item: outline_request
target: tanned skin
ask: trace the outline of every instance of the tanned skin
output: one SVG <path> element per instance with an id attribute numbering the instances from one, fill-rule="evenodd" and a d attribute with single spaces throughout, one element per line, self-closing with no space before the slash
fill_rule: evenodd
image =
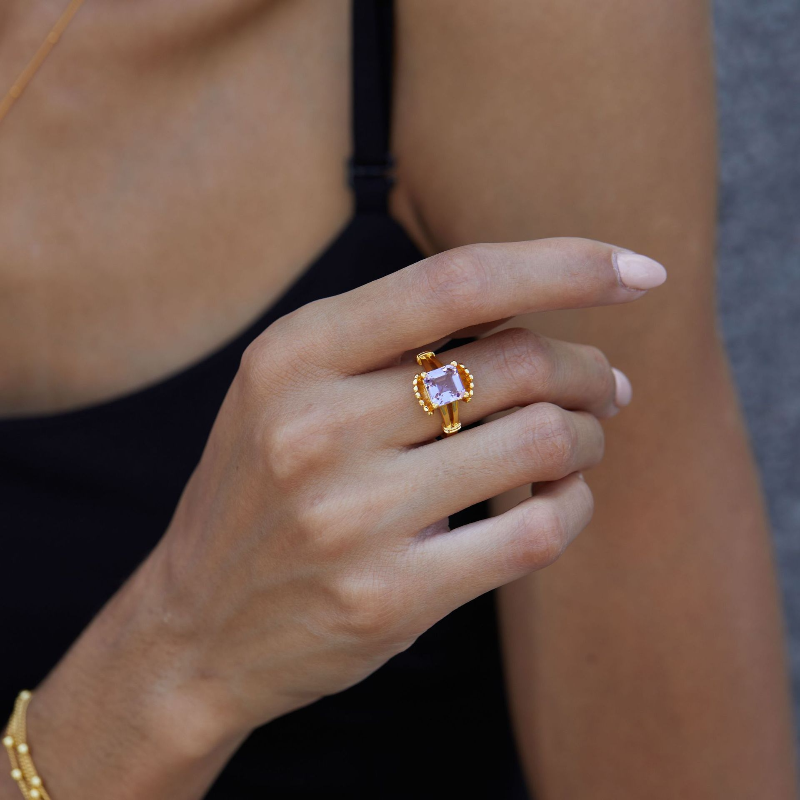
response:
<path id="1" fill-rule="evenodd" d="M 393 137 L 399 172 L 392 210 L 427 254 L 473 242 L 578 236 L 614 243 L 662 260 L 671 276 L 663 289 L 629 306 L 515 319 L 541 333 L 599 346 L 634 383 L 634 404 L 606 425 L 606 459 L 588 478 L 596 499 L 595 520 L 557 563 L 500 591 L 500 613 L 511 706 L 519 750 L 532 791 L 543 800 L 734 800 L 796 797 L 792 727 L 774 570 L 758 485 L 716 325 L 714 304 L 715 130 L 709 8 L 694 0 L 537 0 L 398 0 L 396 98 Z M 140 388 L 190 364 L 246 326 L 295 278 L 346 222 L 353 206 L 341 174 L 349 149 L 349 5 L 343 0 L 140 2 L 134 7 L 96 0 L 88 2 L 0 130 L 0 414 L 11 415 L 73 408 Z M 0 16 L 0 79 L 9 86 L 59 14 L 63 3 L 8 0 Z M 99 719 L 78 719 L 63 697 L 32 711 L 31 735 L 67 725 L 96 731 Z M 237 742 L 230 742 L 191 767 L 202 783 L 219 770 Z M 71 744 L 55 736 L 46 761 L 69 764 Z M 84 758 L 125 758 L 82 741 Z M 0 798 L 13 800 L 18 790 L 2 770 Z M 114 765 L 121 774 L 147 768 L 139 761 Z M 508 495 L 496 502 L 498 511 L 517 501 Z"/>
<path id="2" fill-rule="evenodd" d="M 795 798 L 790 706 L 771 546 L 753 464 L 717 327 L 714 300 L 714 240 L 716 216 L 716 137 L 709 9 L 705 3 L 615 0 L 597 5 L 575 0 L 401 3 L 401 65 L 397 121 L 399 157 L 408 188 L 409 211 L 434 250 L 473 240 L 494 241 L 574 234 L 611 241 L 662 260 L 670 274 L 664 290 L 611 315 L 605 308 L 525 319 L 524 324 L 552 336 L 596 344 L 632 378 L 635 402 L 607 427 L 606 459 L 588 478 L 597 498 L 595 517 L 587 530 L 554 567 L 500 589 L 501 619 L 513 716 L 529 781 L 540 798 L 684 798 Z M 520 499 L 500 498 L 499 511 Z"/>

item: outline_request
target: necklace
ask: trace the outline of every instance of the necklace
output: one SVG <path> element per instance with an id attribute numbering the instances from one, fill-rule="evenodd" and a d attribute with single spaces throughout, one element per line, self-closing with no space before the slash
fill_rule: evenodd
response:
<path id="1" fill-rule="evenodd" d="M 20 97 L 29 83 L 43 63 L 85 0 L 72 0 L 36 52 L 31 60 L 16 80 L 0 103 L 0 123 L 3 120 L 16 100 Z"/>

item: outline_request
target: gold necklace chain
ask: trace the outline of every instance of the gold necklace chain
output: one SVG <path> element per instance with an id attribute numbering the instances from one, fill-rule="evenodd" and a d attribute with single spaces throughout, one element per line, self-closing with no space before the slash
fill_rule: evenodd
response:
<path id="1" fill-rule="evenodd" d="M 72 0 L 36 52 L 31 60 L 16 80 L 0 103 L 0 123 L 3 120 L 15 102 L 22 94 L 29 83 L 43 63 L 85 0 Z"/>

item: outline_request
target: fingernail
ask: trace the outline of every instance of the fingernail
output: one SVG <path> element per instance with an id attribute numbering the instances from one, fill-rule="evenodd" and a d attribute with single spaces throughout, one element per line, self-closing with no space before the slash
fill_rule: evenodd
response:
<path id="1" fill-rule="evenodd" d="M 629 405 L 632 399 L 632 386 L 630 381 L 626 375 L 618 369 L 612 368 L 616 385 L 615 394 L 615 403 L 617 407 L 621 408 Z"/>
<path id="2" fill-rule="evenodd" d="M 663 265 L 656 261 L 640 254 L 617 251 L 612 255 L 619 279 L 623 286 L 636 290 L 648 290 L 660 286 L 666 281 L 667 273 Z"/>

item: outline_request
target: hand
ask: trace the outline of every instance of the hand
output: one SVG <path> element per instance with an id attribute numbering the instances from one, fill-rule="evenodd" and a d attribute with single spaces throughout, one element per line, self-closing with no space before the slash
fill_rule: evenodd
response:
<path id="1" fill-rule="evenodd" d="M 37 691 L 27 717 L 39 767 L 55 797 L 85 797 L 115 784 L 120 798 L 150 797 L 183 800 L 200 797 L 241 741 L 255 726 L 363 679 L 451 610 L 484 592 L 550 564 L 586 524 L 592 513 L 592 495 L 578 473 L 601 459 L 604 438 L 597 419 L 614 413 L 629 399 L 630 387 L 596 348 L 543 339 L 523 329 L 505 330 L 439 356 L 466 364 L 477 378 L 475 399 L 459 408 L 465 425 L 492 413 L 519 407 L 514 413 L 440 440 L 440 418 L 424 415 L 413 397 L 414 355 L 456 334 L 487 330 L 503 319 L 526 312 L 629 302 L 664 280 L 664 269 L 654 262 L 604 244 L 577 238 L 464 247 L 440 254 L 346 294 L 310 304 L 277 321 L 249 347 L 165 536 L 139 569 L 96 618 Z M 538 484 L 534 496 L 502 515 L 448 531 L 446 517 L 474 503 L 527 483 Z"/>
<path id="2" fill-rule="evenodd" d="M 167 635 L 175 644 L 184 690 L 196 683 L 233 728 L 244 730 L 360 681 L 456 607 L 484 592 L 553 562 L 593 513 L 590 489 L 575 473 L 599 462 L 604 438 L 597 418 L 614 413 L 617 381 L 604 356 L 594 348 L 546 340 L 521 329 L 504 331 L 440 356 L 466 364 L 477 377 L 475 401 L 460 408 L 465 424 L 496 411 L 523 406 L 512 415 L 434 442 L 441 420 L 424 415 L 412 396 L 412 379 L 418 368 L 407 356 L 456 331 L 525 312 L 626 302 L 644 294 L 622 285 L 611 247 L 580 239 L 464 247 L 435 256 L 349 293 L 310 304 L 276 322 L 249 347 L 216 422 L 201 461 L 187 487 L 166 537 L 152 557 L 166 569 L 162 595 Z M 470 505 L 531 481 L 549 483 L 509 513 L 448 532 L 446 517 Z"/>

